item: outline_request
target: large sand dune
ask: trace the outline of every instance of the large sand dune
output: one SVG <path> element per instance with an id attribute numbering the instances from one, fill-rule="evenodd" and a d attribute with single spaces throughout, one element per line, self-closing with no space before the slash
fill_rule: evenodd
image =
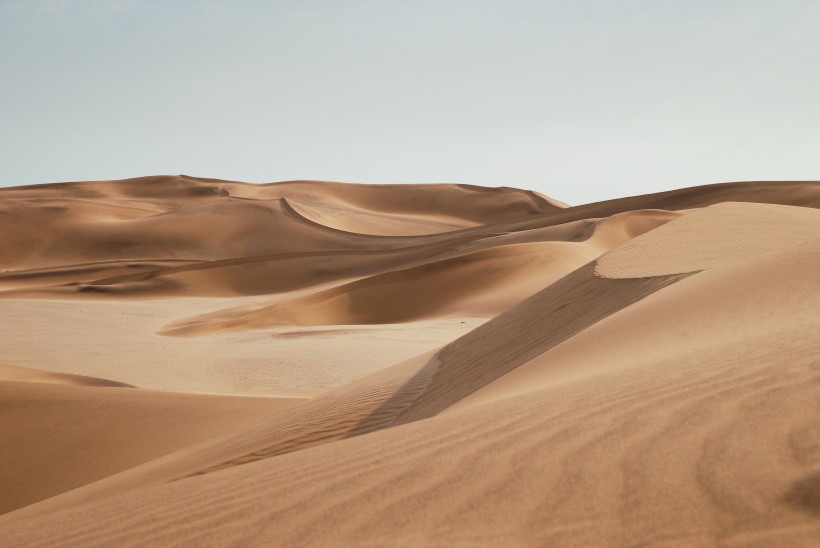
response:
<path id="1" fill-rule="evenodd" d="M 260 185 L 182 176 L 0 188 L 0 546 L 492 545 L 519 546 L 819 546 L 820 524 L 820 182 L 766 182 L 713 185 L 571 207 L 531 191 L 452 185 L 370 186 L 304 181 Z"/>

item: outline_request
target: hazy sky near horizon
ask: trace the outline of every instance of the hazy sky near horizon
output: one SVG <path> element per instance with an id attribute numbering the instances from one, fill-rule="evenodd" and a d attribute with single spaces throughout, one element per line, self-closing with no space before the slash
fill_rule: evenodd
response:
<path id="1" fill-rule="evenodd" d="M 158 174 L 181 174 L 258 182 L 294 179 L 316 179 L 368 183 L 461 183 L 533 189 L 572 204 L 694 185 L 737 180 L 820 179 L 820 0 L 297 0 L 0 0 L 0 186 L 79 180 L 111 179 Z"/>

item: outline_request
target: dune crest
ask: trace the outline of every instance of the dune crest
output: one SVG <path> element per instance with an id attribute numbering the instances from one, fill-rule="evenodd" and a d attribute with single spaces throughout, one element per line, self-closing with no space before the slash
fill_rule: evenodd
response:
<path id="1" fill-rule="evenodd" d="M 34 383 L 57 384 L 80 386 L 115 387 L 125 388 L 132 386 L 125 383 L 94 377 L 50 372 L 20 367 L 4 364 L 0 364 L 0 382 L 8 381 L 12 381 Z"/>
<path id="2" fill-rule="evenodd" d="M 820 338 L 820 210 L 820 182 L 765 182 L 710 185 L 571 207 L 532 191 L 464 185 L 370 185 L 301 181 L 257 185 L 180 175 L 0 189 L 0 444 L 0 546 L 251 545 L 469 545 L 556 546 L 709 545 L 812 546 L 820 536 L 817 499 L 820 469 Z"/>

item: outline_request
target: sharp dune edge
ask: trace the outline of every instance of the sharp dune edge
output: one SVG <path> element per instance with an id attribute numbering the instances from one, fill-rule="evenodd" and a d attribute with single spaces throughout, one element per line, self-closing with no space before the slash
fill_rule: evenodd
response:
<path id="1" fill-rule="evenodd" d="M 446 546 L 818 546 L 820 531 L 820 184 L 816 182 L 761 182 L 712 185 L 571 207 L 532 191 L 462 185 L 366 185 L 305 181 L 259 185 L 182 176 L 0 188 L 0 546 L 286 546 L 373 545 Z"/>

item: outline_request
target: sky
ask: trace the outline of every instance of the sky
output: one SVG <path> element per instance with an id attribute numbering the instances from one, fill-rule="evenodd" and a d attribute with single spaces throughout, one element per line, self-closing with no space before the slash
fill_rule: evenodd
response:
<path id="1" fill-rule="evenodd" d="M 0 186 L 173 174 L 258 182 L 312 179 L 367 183 L 452 183 L 525 188 L 574 204 L 724 181 L 820 179 L 820 0 L 27 0 L 0 0 Z"/>

